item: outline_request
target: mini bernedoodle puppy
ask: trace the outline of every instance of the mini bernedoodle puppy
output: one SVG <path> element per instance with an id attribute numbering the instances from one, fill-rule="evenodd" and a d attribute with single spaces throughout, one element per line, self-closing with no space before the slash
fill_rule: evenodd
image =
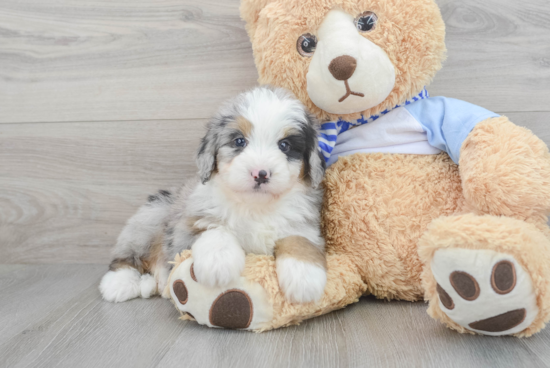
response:
<path id="1" fill-rule="evenodd" d="M 138 297 L 147 298 L 164 290 L 172 261 L 176 254 L 186 249 L 192 249 L 195 277 L 202 285 L 223 287 L 241 275 L 247 253 L 275 255 L 279 283 L 287 299 L 293 302 L 304 303 L 318 300 L 323 294 L 326 282 L 325 244 L 320 232 L 320 209 L 323 193 L 319 186 L 324 174 L 325 164 L 319 152 L 315 118 L 307 112 L 304 106 L 285 90 L 268 87 L 258 87 L 237 97 L 222 108 L 208 124 L 206 134 L 201 142 L 197 158 L 200 178 L 176 191 L 160 191 L 149 199 L 127 223 L 117 241 L 110 269 L 101 280 L 100 291 L 106 301 L 119 302 Z"/>

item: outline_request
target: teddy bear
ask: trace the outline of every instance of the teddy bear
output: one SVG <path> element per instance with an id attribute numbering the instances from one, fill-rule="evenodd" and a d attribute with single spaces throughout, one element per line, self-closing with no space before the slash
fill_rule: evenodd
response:
<path id="1" fill-rule="evenodd" d="M 527 129 L 515 125 L 505 117 L 466 102 L 443 97 L 430 97 L 426 88 L 445 59 L 445 25 L 435 0 L 241 0 L 241 13 L 251 40 L 260 84 L 269 84 L 290 90 L 320 120 L 320 150 L 328 165 L 323 185 L 325 190 L 322 212 L 322 229 L 327 245 L 327 283 L 323 297 L 317 302 L 302 304 L 288 302 L 278 286 L 274 256 L 248 255 L 242 276 L 225 288 L 206 288 L 195 281 L 191 251 L 183 251 L 174 261 L 165 295 L 171 298 L 183 317 L 208 326 L 263 331 L 294 324 L 347 306 L 368 293 L 385 300 L 428 301 L 428 314 L 459 333 L 529 336 L 541 330 L 550 317 L 550 230 L 546 222 L 550 206 L 550 157 L 547 146 Z"/>

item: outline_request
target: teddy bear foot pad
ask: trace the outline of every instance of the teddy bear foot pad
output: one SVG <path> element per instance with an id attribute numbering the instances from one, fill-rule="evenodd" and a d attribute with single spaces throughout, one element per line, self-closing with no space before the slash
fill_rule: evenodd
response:
<path id="1" fill-rule="evenodd" d="M 453 321 L 463 327 L 476 333 L 495 336 L 514 334 L 526 329 L 535 319 L 539 312 L 536 301 L 536 296 L 530 276 L 516 260 L 509 255 L 489 250 L 476 250 L 457 248 L 438 249 L 431 263 L 431 269 L 437 284 L 437 290 L 439 297 L 439 307 Z"/>
<path id="2" fill-rule="evenodd" d="M 199 323 L 211 327 L 254 330 L 261 330 L 263 326 L 273 319 L 273 309 L 268 300 L 267 293 L 259 284 L 248 281 L 245 277 L 241 277 L 223 288 L 205 286 L 198 283 L 194 275 L 192 258 L 188 258 L 174 270 L 169 281 L 169 287 L 171 298 L 174 302 L 177 309 L 181 311 L 185 319 L 194 319 Z"/>

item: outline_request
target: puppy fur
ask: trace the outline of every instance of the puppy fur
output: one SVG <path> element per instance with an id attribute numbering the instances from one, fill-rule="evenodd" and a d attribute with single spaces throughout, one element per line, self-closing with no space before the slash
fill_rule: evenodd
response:
<path id="1" fill-rule="evenodd" d="M 326 281 L 326 268 L 324 260 L 325 243 L 320 232 L 320 210 L 323 193 L 320 184 L 323 178 L 325 165 L 318 149 L 316 122 L 303 105 L 285 90 L 268 87 L 259 87 L 238 96 L 223 106 L 207 125 L 207 132 L 201 142 L 197 156 L 198 178 L 187 183 L 178 190 L 161 190 L 150 198 L 128 222 L 118 238 L 109 272 L 101 280 L 100 289 L 105 300 L 119 302 L 140 296 L 145 298 L 162 292 L 165 287 L 170 267 L 169 261 L 183 250 L 191 249 L 194 260 L 194 271 L 198 282 L 208 286 L 224 286 L 241 275 L 247 253 L 272 255 L 276 252 L 278 276 L 281 288 L 290 301 L 303 303 L 317 300 L 322 296 Z"/>

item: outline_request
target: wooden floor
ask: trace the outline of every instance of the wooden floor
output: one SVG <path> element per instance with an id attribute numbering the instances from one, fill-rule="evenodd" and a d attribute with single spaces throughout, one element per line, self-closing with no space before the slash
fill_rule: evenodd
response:
<path id="1" fill-rule="evenodd" d="M 97 281 L 105 270 L 103 265 L 5 265 L 0 268 L 0 289 L 2 293 L 0 308 L 0 365 L 4 367 L 223 367 L 398 367 L 486 367 L 490 366 L 531 367 L 544 367 L 550 365 L 550 329 L 530 339 L 492 338 L 459 334 L 443 327 L 425 313 L 427 305 L 423 303 L 387 302 L 364 298 L 358 303 L 347 308 L 306 322 L 299 326 L 258 334 L 250 332 L 210 329 L 191 322 L 181 322 L 177 320 L 179 314 L 170 303 L 163 299 L 135 300 L 120 304 L 103 303 L 97 289 Z"/>
<path id="2" fill-rule="evenodd" d="M 116 305 L 102 302 L 96 287 L 106 269 L 110 249 L 125 221 L 154 189 L 177 185 L 195 170 L 192 158 L 207 119 L 221 101 L 254 84 L 257 78 L 250 43 L 238 14 L 238 0 L 0 0 L 0 367 L 107 366 L 203 366 L 310 366 L 314 367 L 357 366 L 496 366 L 533 367 L 550 365 L 550 328 L 530 339 L 492 338 L 459 335 L 427 317 L 425 303 L 383 302 L 365 298 L 355 305 L 294 327 L 262 334 L 207 329 L 190 322 L 180 322 L 172 305 L 162 299 L 138 300 Z M 509 116 L 516 124 L 526 126 L 550 144 L 550 2 L 546 0 L 438 0 L 447 25 L 448 60 L 428 90 L 432 94 L 463 99 Z"/>

